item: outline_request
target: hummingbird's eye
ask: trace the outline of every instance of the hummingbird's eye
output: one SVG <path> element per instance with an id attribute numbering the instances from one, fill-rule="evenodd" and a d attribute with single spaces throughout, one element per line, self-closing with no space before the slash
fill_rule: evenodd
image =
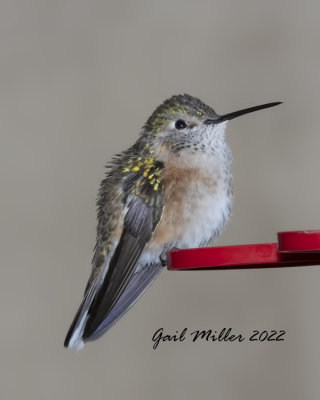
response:
<path id="1" fill-rule="evenodd" d="M 179 130 L 182 130 L 186 128 L 187 126 L 186 122 L 182 120 L 177 120 L 175 124 L 175 128 Z"/>

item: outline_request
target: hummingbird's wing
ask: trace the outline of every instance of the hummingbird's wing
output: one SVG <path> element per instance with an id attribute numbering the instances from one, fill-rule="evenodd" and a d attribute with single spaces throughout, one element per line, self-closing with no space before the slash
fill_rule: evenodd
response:
<path id="1" fill-rule="evenodd" d="M 86 323 L 83 335 L 84 340 L 88 339 L 97 329 L 115 305 L 129 282 L 134 272 L 140 256 L 145 246 L 150 240 L 154 227 L 152 215 L 153 210 L 148 207 L 140 196 L 133 196 L 130 201 L 128 206 L 128 210 L 125 217 L 123 231 L 118 245 L 110 262 L 107 274 L 89 310 L 89 317 Z"/>
<path id="2" fill-rule="evenodd" d="M 163 269 L 163 265 L 160 263 L 158 264 L 153 264 L 145 266 L 133 274 L 128 284 L 117 302 L 110 312 L 99 326 L 87 340 L 96 340 L 112 327 L 137 301 L 144 293 L 151 284 L 157 277 Z"/>
<path id="3" fill-rule="evenodd" d="M 102 334 L 113 322 L 110 313 L 115 306 L 113 317 L 117 319 L 136 301 L 153 280 L 153 274 L 139 274 L 135 276 L 136 286 L 132 283 L 125 294 L 124 291 L 133 277 L 140 256 L 144 248 L 149 241 L 155 228 L 161 217 L 163 208 L 163 189 L 160 180 L 154 186 L 143 171 L 133 174 L 128 174 L 127 178 L 123 183 L 127 190 L 130 186 L 129 195 L 124 199 L 127 210 L 124 220 L 122 233 L 118 244 L 110 258 L 106 257 L 104 265 L 95 276 L 87 289 L 82 303 L 69 330 L 64 343 L 66 347 L 80 348 L 85 341 Z M 107 317 L 109 322 L 104 323 Z"/>

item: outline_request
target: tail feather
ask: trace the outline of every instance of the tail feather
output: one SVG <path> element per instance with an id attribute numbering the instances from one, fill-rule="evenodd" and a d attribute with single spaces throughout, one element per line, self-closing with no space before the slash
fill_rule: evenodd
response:
<path id="1" fill-rule="evenodd" d="M 138 267 L 119 299 L 103 321 L 91 335 L 84 340 L 87 341 L 92 341 L 97 339 L 113 326 L 136 302 L 143 294 L 154 280 L 159 274 L 163 268 L 161 264 L 154 264 L 140 268 Z M 91 306 L 95 298 L 96 293 L 101 285 L 104 276 L 98 276 L 86 293 L 84 298 L 72 323 L 67 334 L 64 344 L 64 346 L 79 351 L 84 345 L 83 335 L 89 315 Z"/>
<path id="2" fill-rule="evenodd" d="M 77 312 L 69 329 L 64 342 L 64 346 L 75 350 L 79 350 L 83 347 L 84 343 L 82 339 L 83 332 L 85 328 L 85 325 L 89 315 L 88 314 L 89 310 L 98 288 L 101 284 L 101 279 L 97 276 L 95 280 L 86 292 L 83 300 Z"/>
<path id="3" fill-rule="evenodd" d="M 92 271 L 88 284 L 86 288 L 83 300 L 77 312 L 69 329 L 64 342 L 64 346 L 76 350 L 80 350 L 84 346 L 83 335 L 84 330 L 89 316 L 89 311 L 93 301 L 99 289 L 100 288 L 108 270 L 110 261 L 117 243 L 114 243 L 113 247 L 104 262 L 99 273 L 95 270 Z"/>

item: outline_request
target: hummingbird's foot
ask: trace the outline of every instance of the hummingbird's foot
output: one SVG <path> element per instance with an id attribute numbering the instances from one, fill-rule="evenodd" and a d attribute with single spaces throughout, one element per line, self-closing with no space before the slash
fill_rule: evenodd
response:
<path id="1" fill-rule="evenodd" d="M 162 265 L 164 268 L 167 264 L 167 258 L 166 253 L 168 252 L 164 251 L 160 254 L 159 258 Z"/>
<path id="2" fill-rule="evenodd" d="M 161 263 L 163 267 L 167 266 L 167 254 L 168 250 L 163 250 L 162 253 L 161 253 L 159 258 Z M 175 250 L 181 250 L 177 247 L 174 247 L 170 249 L 170 251 Z"/>

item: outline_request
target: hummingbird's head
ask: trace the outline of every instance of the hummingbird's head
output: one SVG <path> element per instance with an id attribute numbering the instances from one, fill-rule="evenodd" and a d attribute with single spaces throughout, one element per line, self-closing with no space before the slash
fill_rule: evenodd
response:
<path id="1" fill-rule="evenodd" d="M 211 108 L 198 99 L 189 95 L 185 94 L 173 96 L 157 107 L 144 126 L 143 131 L 143 135 L 149 137 L 154 149 L 159 155 L 163 159 L 184 154 L 190 161 L 201 153 L 207 156 L 217 151 L 225 149 L 225 133 L 227 121 L 241 115 L 276 105 L 281 103 L 271 103 L 245 109 L 220 116 Z"/>
<path id="2" fill-rule="evenodd" d="M 204 121 L 209 118 L 214 119 L 218 117 L 214 110 L 198 99 L 189 95 L 185 94 L 173 96 L 165 101 L 159 106 L 155 110 L 147 121 L 144 127 L 145 132 L 155 136 L 185 137 L 203 126 Z"/>
<path id="3" fill-rule="evenodd" d="M 217 126 L 213 127 L 213 124 L 207 124 L 206 121 L 211 120 L 215 120 L 218 116 L 213 109 L 208 106 L 198 99 L 189 95 L 185 94 L 173 96 L 157 107 L 144 126 L 144 132 L 150 139 L 153 148 L 157 153 L 158 158 L 167 161 L 168 158 L 172 159 L 178 157 L 183 159 L 187 158 L 189 162 L 199 152 L 208 152 L 212 150 L 211 147 L 216 146 L 216 142 L 223 140 L 226 122 Z"/>

